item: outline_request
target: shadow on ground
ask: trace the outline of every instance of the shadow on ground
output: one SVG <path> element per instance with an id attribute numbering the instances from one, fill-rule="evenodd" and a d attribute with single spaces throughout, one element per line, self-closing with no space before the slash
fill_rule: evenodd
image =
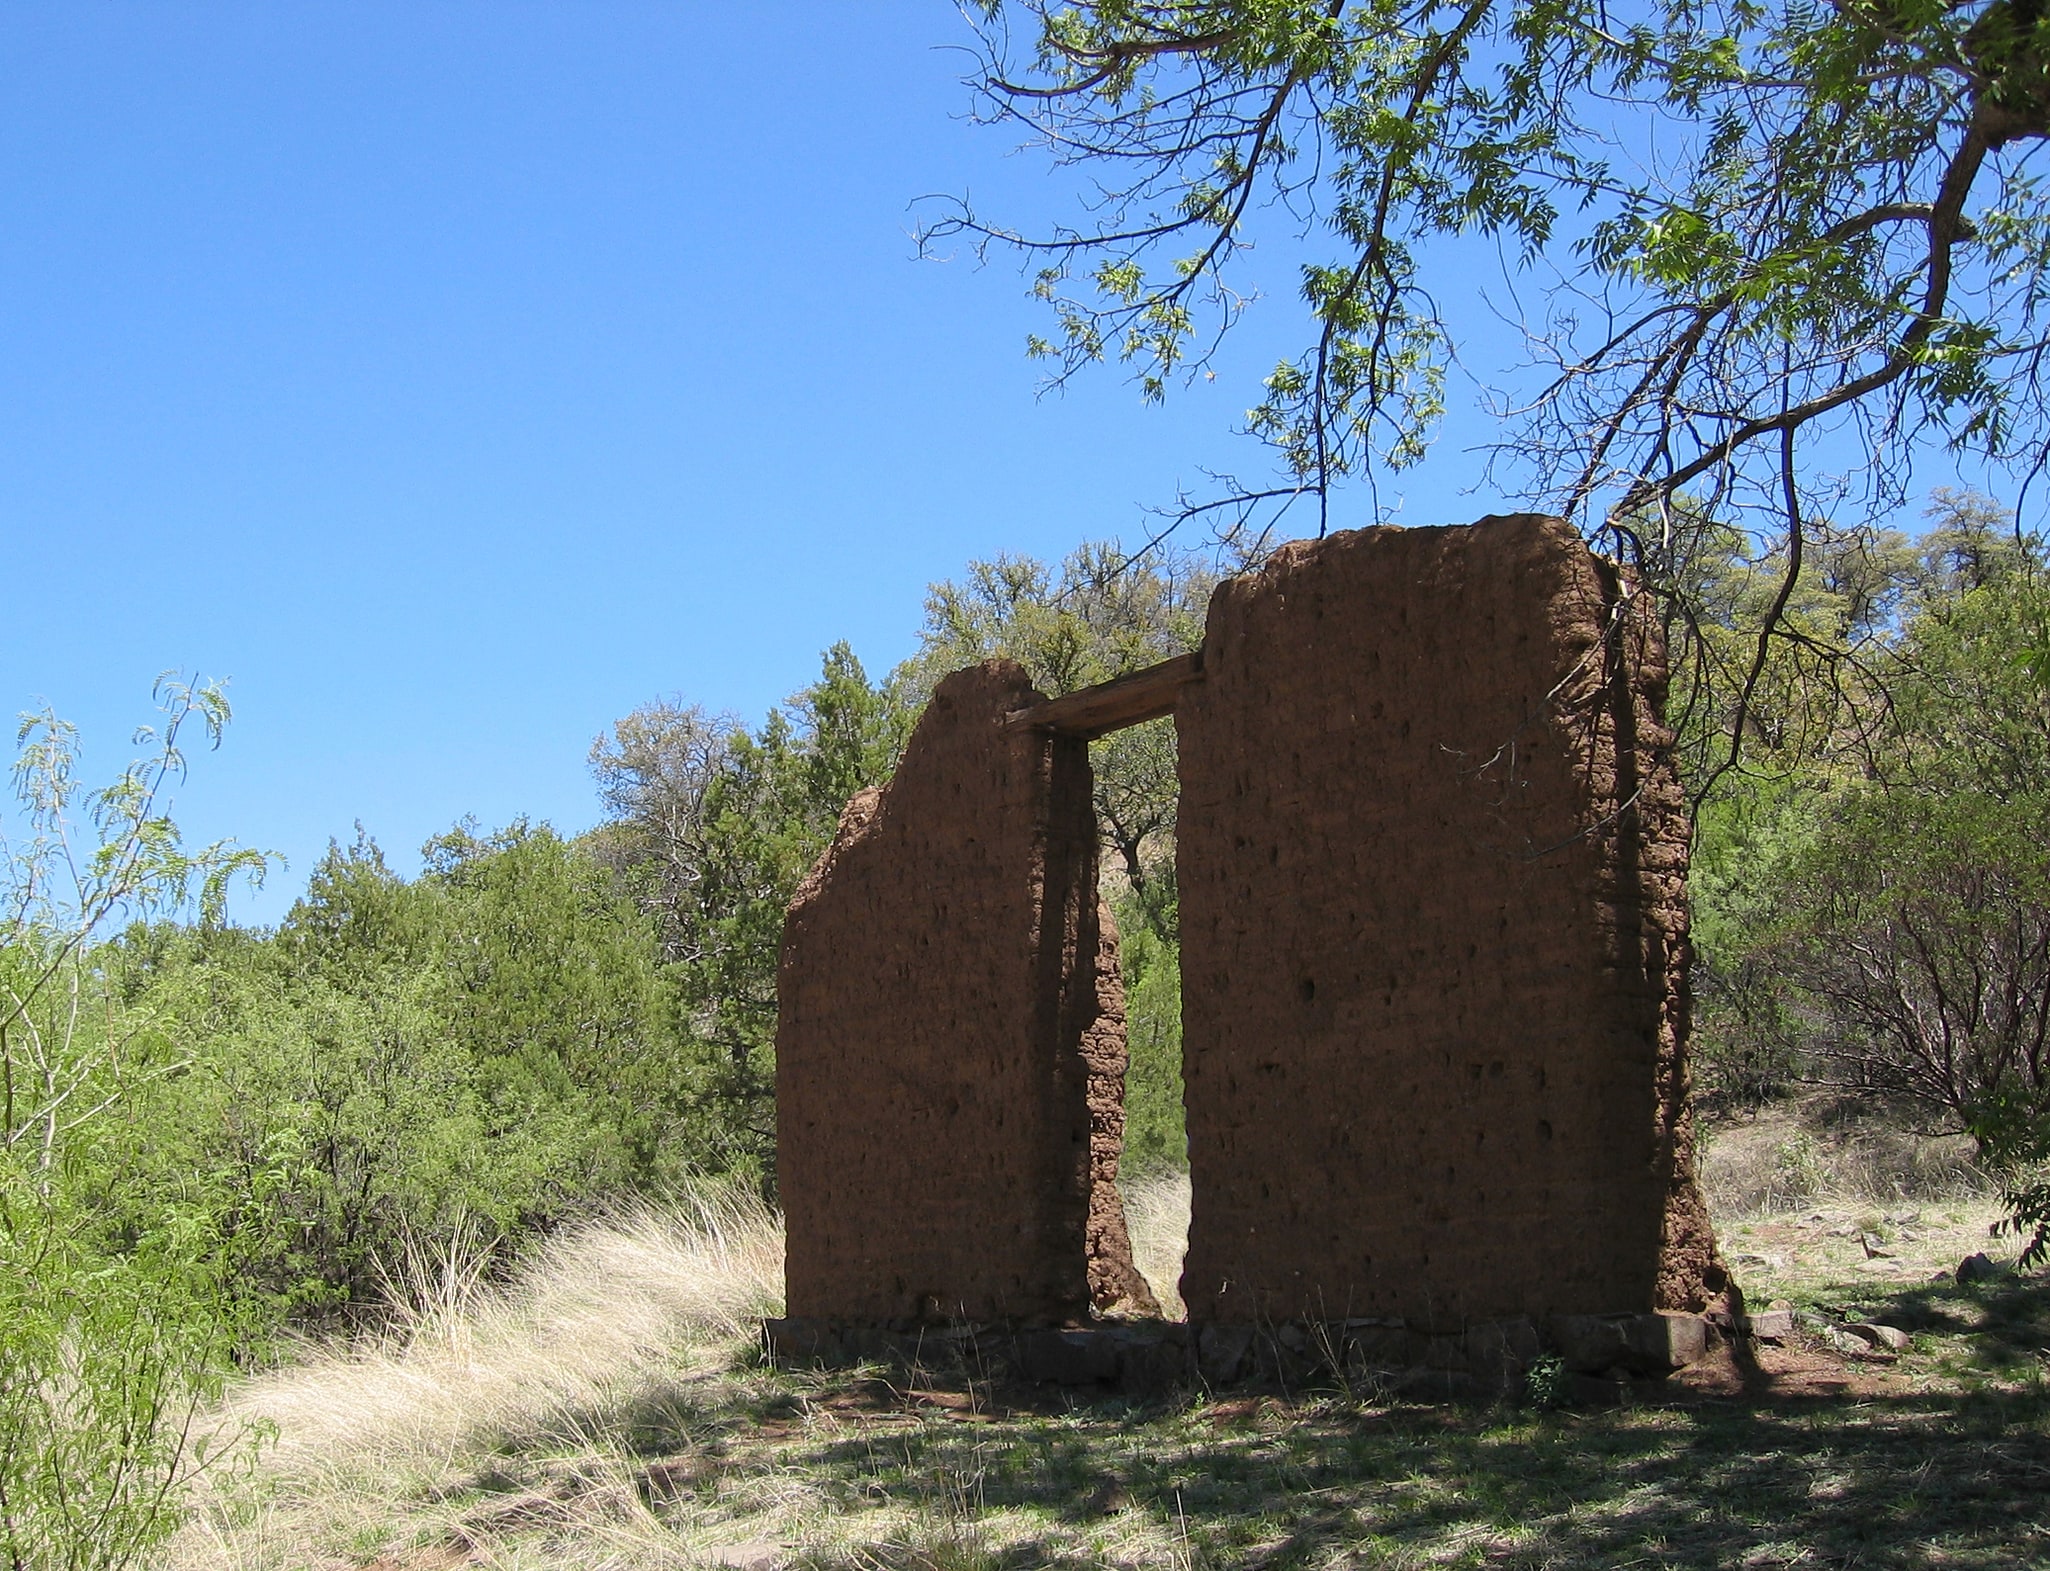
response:
<path id="1" fill-rule="evenodd" d="M 1024 1571 L 1027 1567 L 1735 1567 L 1776 1565 L 1993 1568 L 2050 1563 L 2050 1394 L 2041 1363 L 2050 1338 L 2050 1282 L 2011 1280 L 1967 1289 L 1948 1284 L 1873 1292 L 1835 1308 L 1848 1317 L 1883 1318 L 1917 1332 L 1917 1352 L 1892 1372 L 1888 1394 L 1790 1397 L 1769 1387 L 1593 1412 L 1408 1406 L 1377 1401 L 1372 1391 L 1300 1395 L 1190 1394 L 1151 1405 L 1001 1393 L 969 1384 L 915 1389 L 870 1375 L 751 1369 L 645 1398 L 629 1423 L 649 1503 L 687 1539 L 778 1537 L 784 1563 L 820 1571 Z M 749 1502 L 788 1492 L 796 1479 L 808 1502 L 802 1526 L 751 1515 Z"/>
<path id="2" fill-rule="evenodd" d="M 935 1424 L 779 1448 L 778 1465 L 837 1480 L 852 1501 L 879 1491 L 929 1499 L 936 1525 L 958 1541 L 989 1522 L 975 1565 L 1102 1566 L 1121 1540 L 1153 1539 L 1191 1565 L 1461 1564 L 1507 1566 L 1813 1564 L 2011 1566 L 2050 1559 L 2050 1401 L 2041 1393 L 1985 1393 L 1965 1398 L 1807 1404 L 1788 1410 L 1716 1404 L 1593 1414 L 1528 1415 L 1356 1407 L 1336 1402 L 1273 1406 L 1219 1420 L 1203 1408 L 1152 1416 L 1081 1409 L 1064 1421 L 999 1419 L 977 1424 Z M 866 1556 L 909 1567 L 950 1563 L 914 1540 Z M 826 1555 L 814 1565 L 858 1564 Z"/>

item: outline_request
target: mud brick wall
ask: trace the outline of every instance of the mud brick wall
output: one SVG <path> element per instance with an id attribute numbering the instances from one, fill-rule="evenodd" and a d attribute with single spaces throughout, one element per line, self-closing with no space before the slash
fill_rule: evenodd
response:
<path id="1" fill-rule="evenodd" d="M 787 916 L 780 962 L 777 1079 L 779 1181 L 786 1219 L 786 1312 L 793 1317 L 878 1323 L 1008 1319 L 1058 1324 L 1123 1298 L 1151 1307 L 1130 1255 L 1113 1179 L 1122 1130 L 1123 1006 L 1112 931 L 1097 897 L 1097 839 L 1085 742 L 1003 727 L 1007 714 L 1042 699 L 1018 666 L 990 661 L 941 682 L 890 784 L 850 802 L 833 845 L 799 890 Z"/>
<path id="2" fill-rule="evenodd" d="M 1685 1093 L 1686 839 L 1682 800 L 1657 717 L 1666 675 L 1657 629 L 1564 523 L 1525 515 L 1447 529 L 1377 529 L 1288 546 L 1263 571 L 1221 585 L 1210 608 L 1200 681 L 1177 707 L 1182 788 L 1179 834 L 1185 1074 L 1194 1213 L 1182 1289 L 1195 1321 L 1398 1316 L 1414 1324 L 1697 1306 L 1722 1280 L 1695 1181 Z"/>

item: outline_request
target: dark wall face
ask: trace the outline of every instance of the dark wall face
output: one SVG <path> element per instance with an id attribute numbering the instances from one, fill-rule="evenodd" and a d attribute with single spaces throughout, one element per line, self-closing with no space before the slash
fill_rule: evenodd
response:
<path id="1" fill-rule="evenodd" d="M 1099 916 L 1096 832 L 1085 743 L 1003 728 L 1006 715 L 1041 699 L 1018 666 L 989 661 L 941 683 L 889 787 L 850 802 L 835 844 L 799 891 L 787 919 L 780 967 L 777 1083 L 779 1171 L 787 1226 L 787 1314 L 868 1322 L 1013 1319 L 1051 1323 L 1078 1318 L 1136 1284 L 1114 1188 L 1101 1175 L 1115 1172 L 1124 1049 L 1113 934 Z"/>
<path id="2" fill-rule="evenodd" d="M 1390 1315 L 1423 1323 L 1698 1305 L 1714 1253 L 1694 1181 L 1684 1094 L 1686 833 L 1680 795 L 1655 713 L 1664 674 L 1654 629 L 1631 613 L 1609 637 L 1616 587 L 1577 537 L 1557 520 L 1516 516 L 1458 529 L 1372 530 L 1286 548 L 1264 571 L 1221 585 L 1210 609 L 1202 681 L 1186 689 L 1177 712 L 1182 788 L 1179 834 L 1185 1072 L 1195 1217 L 1182 1289 L 1194 1320 Z"/>

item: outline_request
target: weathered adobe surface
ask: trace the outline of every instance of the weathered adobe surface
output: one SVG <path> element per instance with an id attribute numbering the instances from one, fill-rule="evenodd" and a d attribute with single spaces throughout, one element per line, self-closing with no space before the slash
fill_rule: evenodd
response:
<path id="1" fill-rule="evenodd" d="M 793 898 L 780 955 L 777 1072 L 779 1179 L 786 1218 L 786 1297 L 790 1316 L 880 1324 L 963 1320 L 1055 1324 L 1085 1319 L 1092 1303 L 1154 1309 L 1131 1257 L 1113 1179 L 1122 1130 L 1123 1006 L 1112 931 L 1097 896 L 1097 844 L 1086 743 L 1031 731 L 1005 732 L 1004 716 L 1043 698 L 1016 664 L 992 661 L 951 675 L 939 685 L 889 786 L 850 801 L 834 843 Z"/>
<path id="2" fill-rule="evenodd" d="M 1095 914 L 1096 942 L 1078 945 L 1078 960 L 1088 967 L 1088 974 L 1076 976 L 1069 992 L 1084 1010 L 1077 1035 L 1086 1073 L 1089 1132 L 1089 1202 L 1085 1240 L 1091 1302 L 1098 1311 L 1126 1316 L 1159 1316 L 1159 1306 L 1133 1259 L 1124 1208 L 1116 1182 L 1123 1141 L 1125 1080 L 1128 1064 L 1128 1041 L 1116 926 L 1110 907 L 1098 896 Z M 1096 888 L 1096 869 L 1092 858 L 1089 887 Z"/>
<path id="3" fill-rule="evenodd" d="M 1182 1288 L 1192 1319 L 1231 1322 L 1389 1315 L 1420 1325 L 1699 1306 L 1724 1283 L 1695 1176 L 1685 1080 L 1687 918 L 1685 809 L 1659 713 L 1667 674 L 1657 626 L 1563 522 L 1518 515 L 1451 529 L 1374 529 L 1286 547 L 1263 571 L 1222 584 L 1210 605 L 1201 682 L 1185 690 L 1177 711 L 1182 792 L 1178 837 L 1187 1110 L 1195 1211 Z"/>

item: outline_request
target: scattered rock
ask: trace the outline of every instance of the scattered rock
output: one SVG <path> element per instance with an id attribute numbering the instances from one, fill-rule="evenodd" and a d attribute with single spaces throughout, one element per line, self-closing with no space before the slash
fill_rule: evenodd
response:
<path id="1" fill-rule="evenodd" d="M 1896 1353 L 1905 1350 L 1912 1340 L 1908 1333 L 1892 1326 L 1873 1322 L 1858 1322 L 1847 1325 L 1844 1329 L 1847 1333 L 1862 1340 L 1870 1346 L 1881 1347 Z"/>
<path id="2" fill-rule="evenodd" d="M 1883 1247 L 1883 1242 L 1876 1233 L 1866 1231 L 1859 1234 L 1859 1240 L 1868 1259 L 1885 1259 L 1892 1258 L 1892 1252 Z"/>
<path id="3" fill-rule="evenodd" d="M 1794 1314 L 1790 1307 L 1781 1305 L 1745 1317 L 1741 1328 L 1745 1334 L 1762 1341 L 1777 1343 L 1791 1336 L 1794 1328 Z"/>
<path id="4" fill-rule="evenodd" d="M 774 1541 L 752 1540 L 734 1544 L 715 1546 L 705 1552 L 705 1558 L 712 1565 L 731 1568 L 735 1571 L 773 1571 L 783 1563 L 784 1547 Z"/>
<path id="5" fill-rule="evenodd" d="M 1855 1333 L 1852 1328 L 1832 1327 L 1821 1334 L 1821 1340 L 1832 1350 L 1843 1356 L 1870 1362 L 1891 1363 L 1899 1356 L 1890 1348 L 1883 1347 Z"/>
<path id="6" fill-rule="evenodd" d="M 1664 1373 L 1695 1363 L 1706 1354 L 1711 1329 L 1703 1316 L 1661 1310 L 1655 1313 L 1618 1316 L 1565 1315 L 1553 1317 L 1548 1326 L 1552 1340 L 1569 1369 L 1594 1374 L 1616 1368 L 1643 1373 Z"/>
<path id="7" fill-rule="evenodd" d="M 1975 1252 L 1962 1260 L 1956 1269 L 1955 1279 L 1961 1285 L 1993 1280 L 2008 1274 L 2008 1268 L 1996 1262 L 1983 1252 Z"/>

